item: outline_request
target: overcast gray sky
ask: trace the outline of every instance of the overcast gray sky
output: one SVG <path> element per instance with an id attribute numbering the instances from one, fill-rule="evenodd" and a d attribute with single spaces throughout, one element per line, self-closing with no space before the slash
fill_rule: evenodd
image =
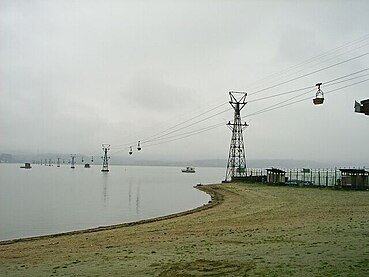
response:
<path id="1" fill-rule="evenodd" d="M 250 101 L 242 111 L 242 115 L 247 115 L 287 99 L 295 94 L 254 102 L 250 100 L 325 82 L 369 67 L 369 56 L 365 56 L 253 95 L 256 91 L 369 52 L 369 38 L 359 40 L 369 34 L 369 1 L 90 1 L 26 1 L 0 0 L 0 152 L 23 151 L 38 153 L 48 152 L 93 154 L 100 151 L 101 143 L 111 143 L 114 152 L 122 149 L 121 155 L 128 155 L 126 148 L 119 147 L 146 138 L 228 101 L 228 90 L 248 91 Z M 327 95 L 323 106 L 314 106 L 311 101 L 315 93 L 310 92 L 311 99 L 275 110 L 246 118 L 250 126 L 244 132 L 248 159 L 290 159 L 362 163 L 368 166 L 369 148 L 369 116 L 353 113 L 354 101 L 369 98 L 369 82 L 365 82 Z M 168 136 L 168 140 L 177 135 L 223 122 L 224 126 L 190 137 L 154 146 L 144 145 L 139 155 L 140 159 L 198 159 L 227 158 L 231 133 L 224 123 L 233 119 L 233 112 L 229 111 Z M 327 91 L 369 78 L 366 76 L 321 89 Z M 225 105 L 197 119 L 220 112 L 231 106 Z M 281 75 L 281 71 L 297 64 L 301 65 Z M 310 63 L 306 60 L 331 51 Z M 275 78 L 262 79 L 278 72 Z M 193 120 L 181 126 L 186 126 L 197 120 Z"/>

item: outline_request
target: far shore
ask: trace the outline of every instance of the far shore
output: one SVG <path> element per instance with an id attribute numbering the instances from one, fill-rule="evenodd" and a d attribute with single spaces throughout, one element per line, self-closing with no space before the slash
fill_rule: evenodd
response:
<path id="1" fill-rule="evenodd" d="M 198 187 L 213 196 L 211 202 L 196 209 L 168 216 L 131 223 L 47 236 L 0 242 L 0 276 L 196 276 L 369 276 L 369 200 L 367 191 L 349 191 L 309 188 L 282 187 L 263 185 L 230 183 Z"/>

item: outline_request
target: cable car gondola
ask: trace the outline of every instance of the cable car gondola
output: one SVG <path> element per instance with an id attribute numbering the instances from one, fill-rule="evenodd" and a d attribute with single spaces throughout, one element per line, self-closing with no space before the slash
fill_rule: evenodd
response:
<path id="1" fill-rule="evenodd" d="M 318 105 L 323 104 L 324 100 L 324 94 L 322 90 L 321 91 L 320 86 L 323 84 L 321 83 L 317 83 L 316 85 L 318 88 L 316 95 L 316 96 L 313 100 L 314 105 Z"/>
<path id="2" fill-rule="evenodd" d="M 132 150 L 132 146 L 130 146 L 129 155 L 132 155 L 133 151 Z"/>
<path id="3" fill-rule="evenodd" d="M 138 141 L 137 150 L 140 151 L 142 149 L 140 143 L 140 141 Z"/>

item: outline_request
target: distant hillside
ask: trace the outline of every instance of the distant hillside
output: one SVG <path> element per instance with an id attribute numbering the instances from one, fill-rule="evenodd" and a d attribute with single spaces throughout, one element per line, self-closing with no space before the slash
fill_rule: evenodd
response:
<path id="1" fill-rule="evenodd" d="M 112 160 L 112 164 L 136 165 L 171 166 L 183 166 L 206 167 L 219 167 L 226 168 L 227 164 L 227 159 L 210 159 L 198 160 L 176 161 L 168 161 L 146 160 L 121 160 L 120 163 L 117 159 Z M 332 163 L 326 163 L 314 161 L 297 160 L 277 159 L 256 159 L 252 160 L 247 160 L 247 168 L 266 168 L 270 167 L 285 168 L 323 168 L 339 166 Z"/>
<path id="2" fill-rule="evenodd" d="M 182 167 L 186 166 L 203 167 L 219 167 L 226 168 L 227 164 L 227 159 L 214 159 L 192 160 L 179 160 L 175 161 L 165 160 L 142 160 L 133 155 L 131 156 L 113 156 L 109 162 L 110 164 L 115 165 L 152 166 L 173 166 Z M 331 162 L 323 162 L 304 160 L 280 159 L 251 159 L 247 161 L 247 168 L 266 168 L 270 167 L 283 168 L 321 168 L 344 167 L 362 167 L 366 164 Z M 60 157 L 61 163 L 65 162 L 67 164 L 70 159 L 70 154 L 47 153 L 41 154 L 14 154 L 11 153 L 2 155 L 2 162 L 25 163 L 25 162 L 38 163 L 42 160 L 44 164 L 46 159 L 47 163 L 49 163 L 50 158 L 52 163 L 56 163 L 58 157 Z M 91 157 L 86 155 L 78 154 L 76 156 L 76 164 L 82 164 L 82 156 L 84 159 L 84 163 L 91 163 Z M 101 157 L 97 155 L 94 159 L 93 164 L 101 164 Z"/>
<path id="3" fill-rule="evenodd" d="M 330 167 L 328 163 L 319 162 L 315 161 L 301 160 L 277 159 L 269 159 L 271 160 L 263 159 L 259 159 L 255 160 L 249 160 L 248 163 L 248 167 L 255 168 L 264 168 L 268 167 L 285 168 L 317 168 Z"/>

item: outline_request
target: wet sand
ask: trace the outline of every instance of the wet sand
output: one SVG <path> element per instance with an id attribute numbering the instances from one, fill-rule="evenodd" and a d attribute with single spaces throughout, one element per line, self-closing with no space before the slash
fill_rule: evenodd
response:
<path id="1" fill-rule="evenodd" d="M 212 203 L 195 211 L 134 224 L 123 224 L 119 226 L 45 237 L 0 243 L 0 276 L 206 276 L 369 276 L 369 191 L 347 191 L 311 188 L 299 188 L 244 184 L 221 184 L 201 187 L 214 196 Z"/>

